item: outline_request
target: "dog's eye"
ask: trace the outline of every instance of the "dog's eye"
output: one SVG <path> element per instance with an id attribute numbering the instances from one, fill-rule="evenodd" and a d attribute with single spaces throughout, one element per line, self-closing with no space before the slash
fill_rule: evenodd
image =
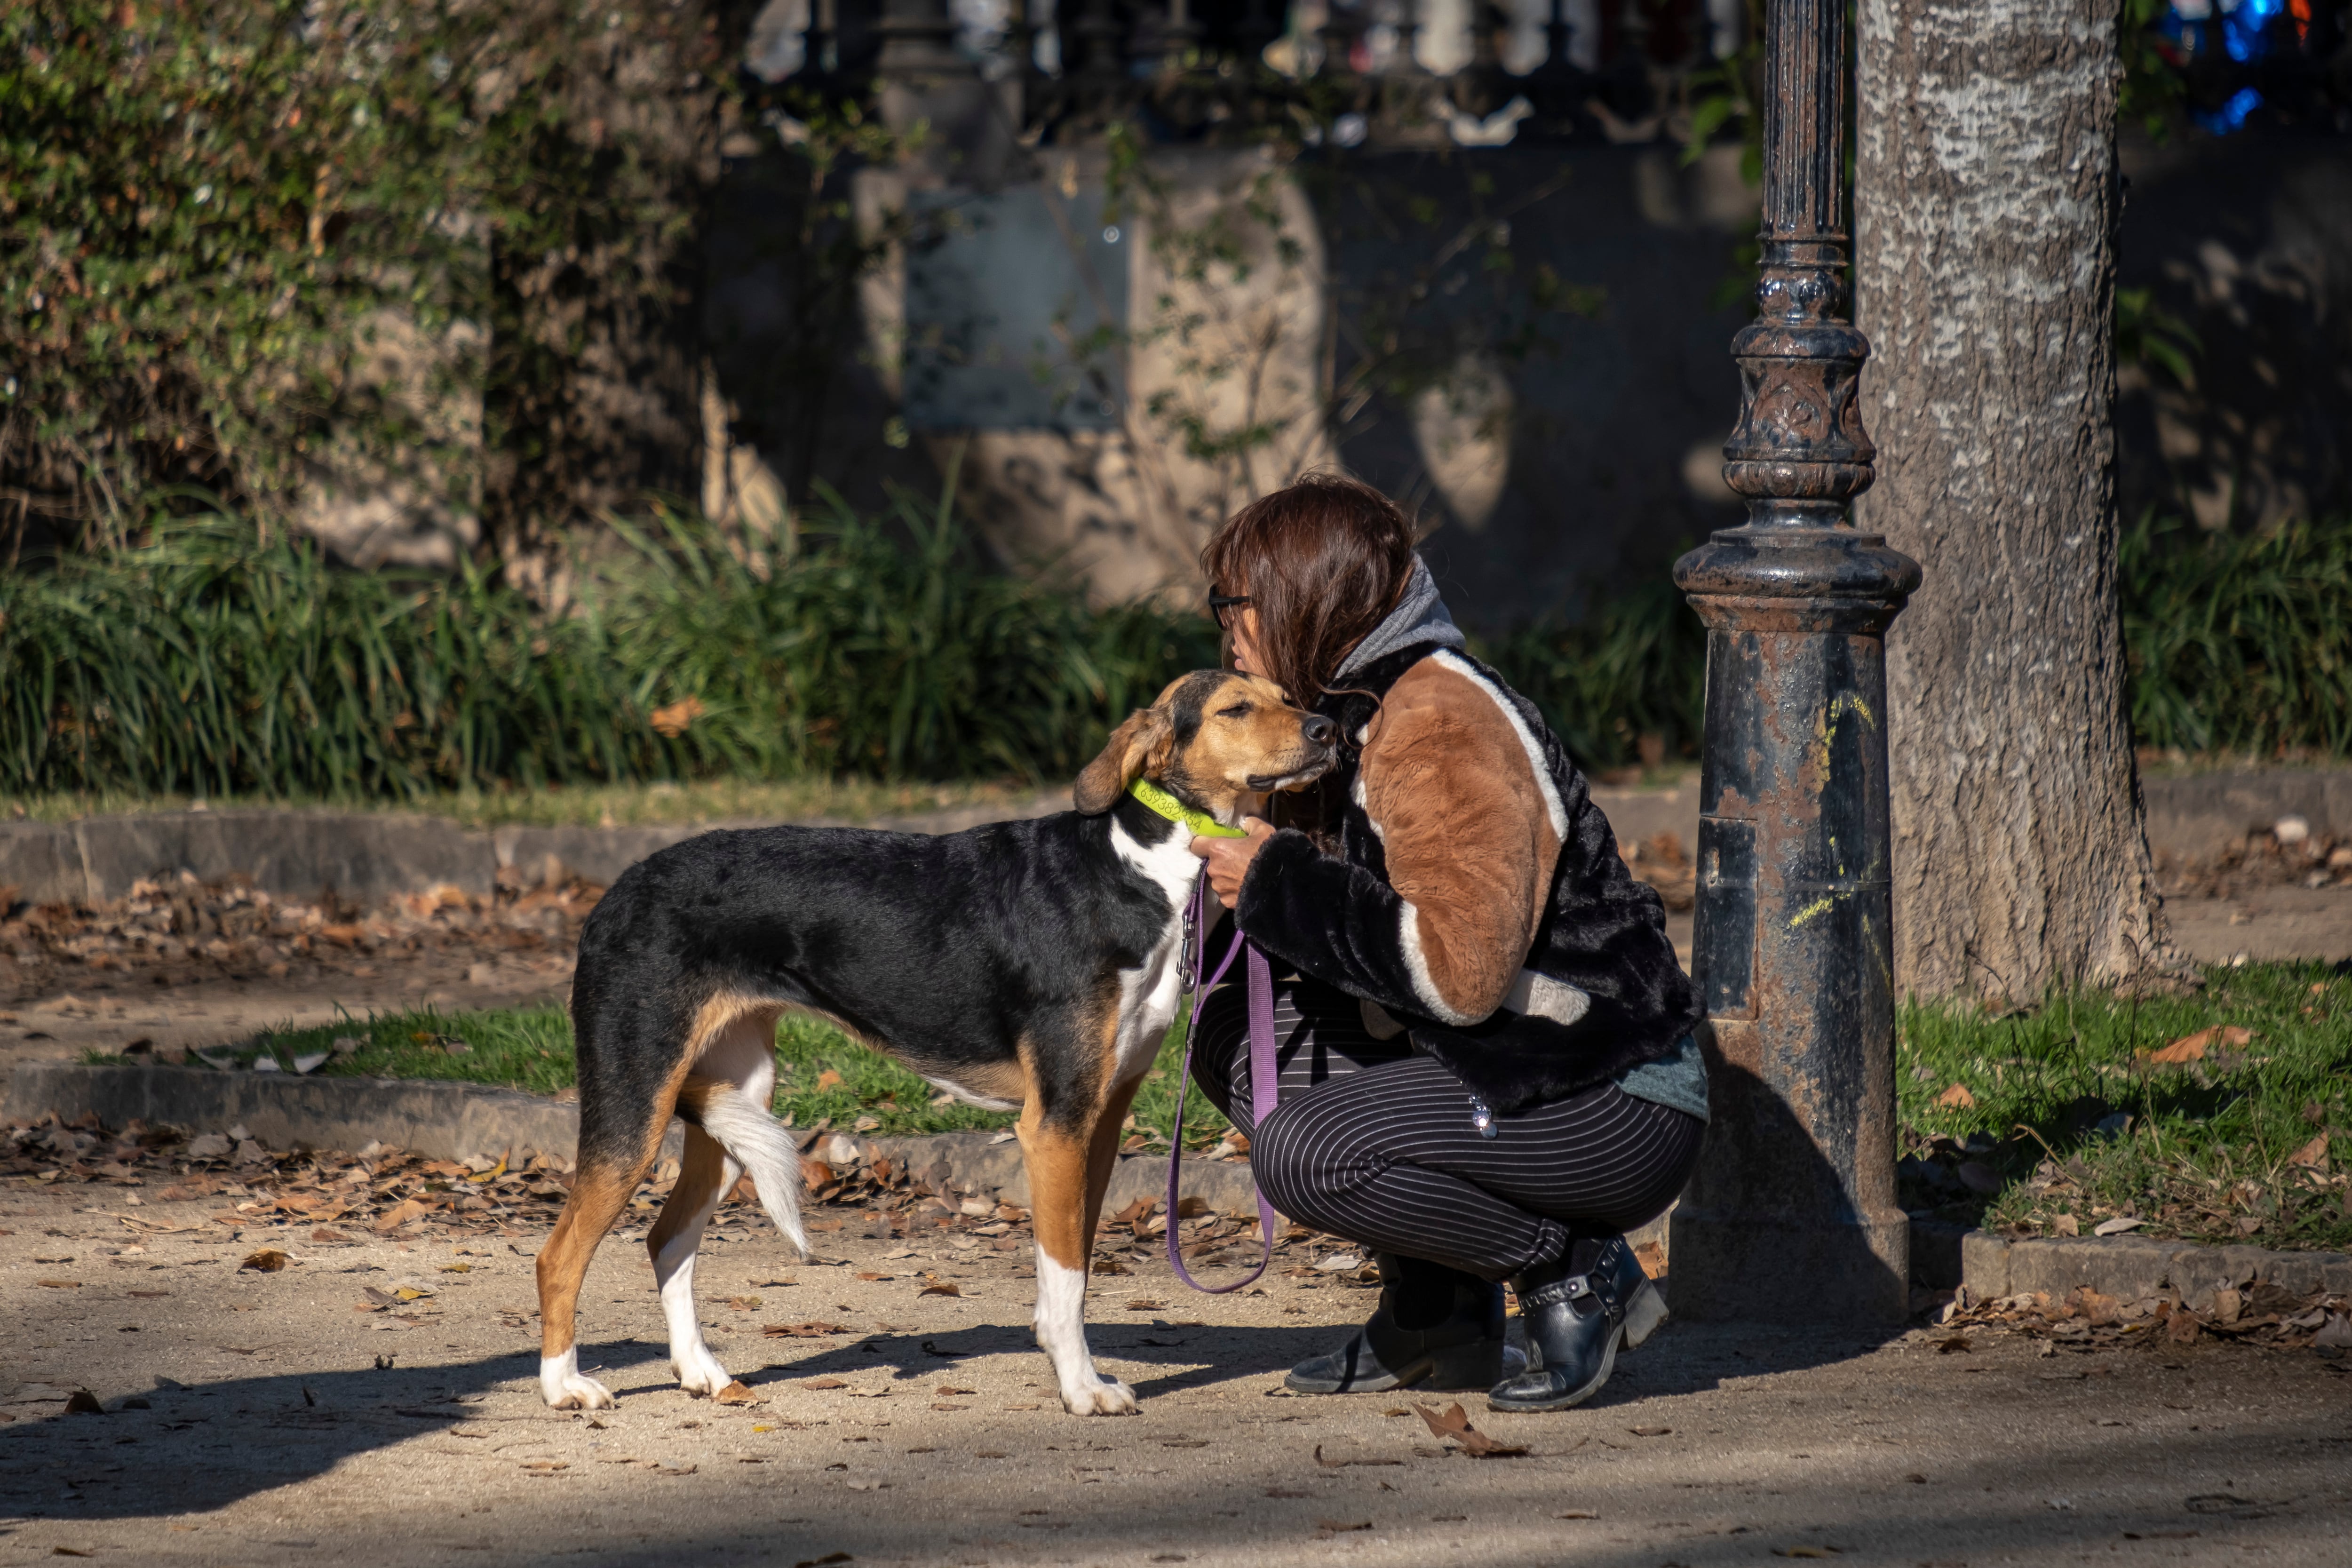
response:
<path id="1" fill-rule="evenodd" d="M 1218 710 L 1218 716 L 1236 719 L 1246 716 L 1252 710 L 1248 703 L 1236 703 Z"/>

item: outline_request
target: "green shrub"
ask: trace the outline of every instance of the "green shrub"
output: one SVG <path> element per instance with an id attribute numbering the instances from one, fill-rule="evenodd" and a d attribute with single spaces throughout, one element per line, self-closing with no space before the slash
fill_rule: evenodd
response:
<path id="1" fill-rule="evenodd" d="M 1101 742 L 1108 721 L 1150 700 L 1164 679 L 1216 657 L 1206 619 L 1140 605 L 1097 610 L 1054 574 L 1032 579 L 987 570 L 955 518 L 903 502 L 889 521 L 862 520 L 840 503 L 805 525 L 799 552 L 738 554 L 702 526 L 665 513 L 644 531 L 622 525 L 620 558 L 584 563 L 572 613 L 550 618 L 522 594 L 472 570 L 448 579 L 338 569 L 311 543 L 219 515 L 158 522 L 149 543 L 65 557 L 45 572 L 1 574 L 0 791 L 417 798 L 451 790 L 726 775 L 777 777 L 844 771 L 887 777 L 1070 776 Z"/>
<path id="2" fill-rule="evenodd" d="M 381 458 L 413 456 L 423 433 L 357 374 L 384 314 L 434 332 L 459 317 L 490 328 L 487 373 L 490 447 L 512 470 L 562 452 L 562 431 L 599 426 L 560 381 L 593 339 L 636 321 L 655 331 L 678 308 L 678 269 L 730 89 L 714 7 L 675 0 L 48 0 L 0 7 L 0 534 L 120 535 L 172 483 L 199 482 L 272 516 L 334 440 Z M 463 452 L 438 455 L 453 486 L 469 483 Z"/>
<path id="3" fill-rule="evenodd" d="M 2199 752 L 2352 754 L 2352 518 L 2290 523 L 2264 534 L 2211 532 L 2146 515 L 2124 533 L 2119 559 L 2132 723 L 2140 744 Z"/>

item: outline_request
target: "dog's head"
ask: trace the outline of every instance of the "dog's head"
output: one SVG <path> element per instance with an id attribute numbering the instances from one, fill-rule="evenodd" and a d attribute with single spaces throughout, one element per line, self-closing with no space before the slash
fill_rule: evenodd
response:
<path id="1" fill-rule="evenodd" d="M 1139 776 L 1159 784 L 1186 805 L 1230 826 L 1237 821 L 1243 795 L 1298 788 L 1322 775 L 1333 763 L 1339 731 L 1333 721 L 1291 706 L 1281 688 L 1262 678 L 1223 670 L 1201 670 L 1181 677 L 1165 688 L 1152 706 L 1134 713 L 1112 733 L 1104 750 L 1081 773 L 1073 791 L 1076 809 L 1090 816 L 1108 810 Z"/>

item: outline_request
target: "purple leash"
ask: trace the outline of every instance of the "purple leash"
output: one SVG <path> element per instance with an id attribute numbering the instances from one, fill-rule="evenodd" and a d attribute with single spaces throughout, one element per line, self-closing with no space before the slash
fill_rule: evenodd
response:
<path id="1" fill-rule="evenodd" d="M 1191 1056 L 1203 994 L 1222 981 L 1236 956 L 1247 948 L 1246 972 L 1253 1135 L 1263 1127 L 1278 1101 L 1278 1083 L 1270 967 L 1265 956 L 1241 933 L 1237 922 L 1233 943 L 1214 972 L 1205 976 L 1209 880 L 1204 867 L 1196 886 L 1187 921 L 1194 958 L 1194 985 L 1171 1132 L 1166 1201 L 1166 1243 L 1169 1262 L 1179 1278 L 1191 1288 L 1207 1293 L 1230 1293 L 1258 1279 L 1271 1261 L 1276 1215 L 1261 1188 L 1256 1190 L 1261 1231 L 1262 1257 L 1255 1269 L 1241 1279 L 1223 1286 L 1202 1286 L 1186 1269 L 1181 1260 L 1177 1221 L 1185 1099 L 1189 1082 Z"/>

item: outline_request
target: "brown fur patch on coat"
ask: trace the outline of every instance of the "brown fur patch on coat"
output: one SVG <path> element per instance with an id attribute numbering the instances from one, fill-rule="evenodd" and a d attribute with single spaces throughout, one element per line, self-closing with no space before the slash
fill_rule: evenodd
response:
<path id="1" fill-rule="evenodd" d="M 1475 1022 L 1494 1013 L 1524 964 L 1545 910 L 1561 844 L 1551 824 L 1538 764 L 1493 697 L 1473 679 L 1430 658 L 1410 668 L 1389 689 L 1360 763 L 1366 811 L 1381 834 L 1390 883 L 1411 906 L 1434 1004 L 1454 1021 Z"/>

